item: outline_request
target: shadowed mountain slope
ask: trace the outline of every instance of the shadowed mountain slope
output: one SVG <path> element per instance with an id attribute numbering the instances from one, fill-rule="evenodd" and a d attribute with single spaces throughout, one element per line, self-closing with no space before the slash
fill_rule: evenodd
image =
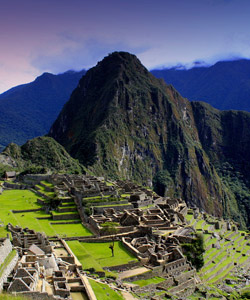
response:
<path id="1" fill-rule="evenodd" d="M 76 72 L 70 71 L 62 74 L 56 75 L 45 73 L 37 78 L 34 82 L 15 87 L 0 95 L 0 108 L 2 117 L 0 121 L 0 150 L 3 150 L 4 147 L 11 142 L 19 144 L 25 143 L 28 139 L 45 134 L 47 133 L 51 125 L 57 116 L 73 90 L 77 85 L 79 80 L 85 72 L 84 70 L 80 72 Z"/>

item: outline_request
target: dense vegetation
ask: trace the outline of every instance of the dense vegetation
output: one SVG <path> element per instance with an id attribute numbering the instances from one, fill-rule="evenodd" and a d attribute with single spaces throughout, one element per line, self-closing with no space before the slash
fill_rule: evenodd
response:
<path id="1" fill-rule="evenodd" d="M 45 173 L 49 171 L 55 172 L 80 173 L 84 171 L 78 161 L 74 159 L 68 154 L 64 148 L 53 139 L 49 137 L 38 137 L 30 140 L 21 147 L 13 143 L 9 144 L 5 149 L 0 155 L 0 159 L 2 159 L 2 164 L 0 164 L 0 176 L 3 176 L 4 171 L 12 170 L 16 170 L 24 174 L 28 173 L 30 174 L 41 173 Z"/>
<path id="2" fill-rule="evenodd" d="M 196 237 L 193 238 L 191 243 L 187 243 L 182 245 L 182 248 L 187 258 L 192 264 L 196 269 L 198 271 L 203 267 L 204 263 L 203 255 L 205 251 L 204 243 L 204 239 L 202 235 L 203 234 L 196 234 Z"/>

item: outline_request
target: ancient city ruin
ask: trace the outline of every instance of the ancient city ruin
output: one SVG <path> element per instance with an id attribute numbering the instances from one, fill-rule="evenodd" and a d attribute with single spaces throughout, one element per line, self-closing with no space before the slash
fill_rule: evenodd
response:
<path id="1" fill-rule="evenodd" d="M 68 240 L 76 240 L 89 243 L 108 241 L 109 242 L 120 241 L 125 249 L 137 258 L 138 262 L 124 264 L 104 269 L 110 272 L 115 271 L 119 276 L 115 279 L 110 279 L 106 282 L 115 282 L 116 288 L 123 291 L 139 293 L 157 291 L 170 294 L 180 298 L 190 296 L 201 282 L 195 268 L 187 258 L 181 245 L 191 243 L 197 233 L 186 217 L 190 210 L 182 199 L 172 199 L 159 196 L 147 188 L 138 186 L 130 182 L 119 182 L 108 183 L 105 179 L 87 175 L 25 175 L 22 182 L 7 182 L 3 183 L 3 189 L 26 189 L 35 190 L 38 195 L 37 201 L 41 206 L 41 210 L 50 213 L 52 203 L 59 214 L 51 213 L 51 219 L 55 224 L 80 222 L 92 232 L 93 236 L 63 237 L 54 236 L 49 238 L 43 233 L 35 232 L 34 230 L 8 224 L 8 230 L 11 236 L 1 240 L 0 251 L 0 265 L 12 251 L 13 255 L 0 279 L 0 290 L 12 293 L 20 293 L 40 299 L 72 299 L 72 292 L 84 292 L 88 299 L 97 299 L 87 279 L 94 275 L 105 276 L 105 272 L 97 272 L 93 269 L 91 274 L 82 269 L 82 265 L 67 244 Z M 198 209 L 192 210 L 195 219 L 202 217 L 212 228 L 223 229 L 229 229 L 233 232 L 238 232 L 237 226 L 233 223 L 216 220 L 210 221 L 208 215 L 200 213 Z M 156 284 L 152 284 L 141 287 L 131 284 L 136 280 L 152 278 L 159 275 L 163 280 Z M 37 184 L 43 185 L 45 191 L 56 193 L 56 198 L 50 199 L 50 197 L 37 188 Z M 113 231 L 110 231 L 110 227 L 103 224 L 112 224 Z M 152 299 L 160 299 L 161 296 L 153 296 Z M 211 247 L 220 247 L 215 242 Z M 43 181 L 47 182 L 51 185 L 40 183 Z M 28 210 L 24 210 L 15 213 L 22 213 Z M 136 271 L 143 268 L 143 272 Z"/>

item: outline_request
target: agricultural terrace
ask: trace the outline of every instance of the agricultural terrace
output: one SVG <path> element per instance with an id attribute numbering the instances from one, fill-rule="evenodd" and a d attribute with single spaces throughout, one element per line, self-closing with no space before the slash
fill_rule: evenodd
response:
<path id="1" fill-rule="evenodd" d="M 78 259 L 82 265 L 83 269 L 88 270 L 86 269 L 94 268 L 98 272 L 103 271 L 103 267 L 109 267 L 128 263 L 132 261 L 136 262 L 138 260 L 134 256 L 125 249 L 120 241 L 114 243 L 114 258 L 109 248 L 110 243 L 87 243 L 76 241 L 68 241 L 67 243 Z"/>
<path id="2" fill-rule="evenodd" d="M 90 283 L 93 290 L 96 296 L 97 300 L 111 300 L 109 299 L 116 300 L 124 300 L 124 299 L 120 293 L 121 292 L 117 292 L 112 289 L 107 285 L 96 281 L 92 279 L 89 279 L 89 283 Z"/>
<path id="3" fill-rule="evenodd" d="M 56 221 L 52 221 L 51 214 L 46 214 L 43 210 L 39 211 L 25 212 L 13 213 L 12 210 L 21 210 L 38 209 L 42 209 L 41 205 L 37 203 L 37 198 L 41 198 L 35 193 L 29 190 L 4 190 L 0 197 L 0 219 L 4 226 L 0 228 L 0 237 L 5 237 L 7 232 L 6 225 L 11 222 L 13 226 L 18 225 L 24 228 L 27 227 L 34 230 L 38 232 L 44 232 L 46 235 L 51 236 L 57 235 L 62 236 L 84 236 L 91 235 L 91 232 L 87 229 L 80 223 L 74 224 L 59 224 L 61 225 L 54 224 Z"/>
<path id="4" fill-rule="evenodd" d="M 222 229 L 215 229 L 214 226 L 208 223 L 199 216 L 195 220 L 192 211 L 190 211 L 186 218 L 195 229 L 199 232 L 203 234 L 206 251 L 204 255 L 204 267 L 200 270 L 199 275 L 202 280 L 204 284 L 214 284 L 220 282 L 224 278 L 230 278 L 231 271 L 237 266 L 245 267 L 244 266 L 249 263 L 250 245 L 249 240 L 246 236 L 246 232 L 242 231 L 233 231 Z"/>

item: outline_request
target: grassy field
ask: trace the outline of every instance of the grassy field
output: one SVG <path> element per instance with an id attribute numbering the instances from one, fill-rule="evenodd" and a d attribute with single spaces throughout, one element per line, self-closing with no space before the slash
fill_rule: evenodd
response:
<path id="1" fill-rule="evenodd" d="M 96 296 L 97 300 L 111 300 L 109 299 L 116 300 L 122 300 L 124 299 L 121 294 L 117 292 L 112 289 L 107 285 L 102 283 L 96 282 L 95 280 L 89 279 L 90 284 Z"/>
<path id="2" fill-rule="evenodd" d="M 137 284 L 141 287 L 151 284 L 156 284 L 164 281 L 167 279 L 160 277 L 153 277 L 148 279 L 142 280 L 133 281 L 133 284 Z"/>
<path id="3" fill-rule="evenodd" d="M 91 235 L 90 231 L 80 224 L 68 224 L 58 225 L 54 224 L 50 218 L 51 216 L 47 214 L 43 211 L 32 212 L 18 213 L 13 213 L 12 210 L 19 210 L 38 209 L 42 207 L 36 201 L 38 197 L 34 192 L 27 190 L 5 190 L 0 196 L 0 220 L 4 223 L 5 227 L 0 227 L 0 237 L 5 237 L 7 232 L 6 227 L 7 223 L 12 223 L 12 225 L 18 225 L 22 227 L 27 227 L 36 231 L 43 232 L 50 236 L 58 235 L 77 236 L 84 236 Z M 47 219 L 38 220 L 38 217 L 47 217 Z"/>
<path id="4" fill-rule="evenodd" d="M 114 257 L 112 257 L 111 252 L 109 248 L 110 243 L 84 243 L 77 241 L 67 241 L 68 245 L 77 257 L 84 269 L 95 268 L 96 271 L 103 271 L 103 267 L 108 267 L 127 263 L 131 261 L 137 261 L 137 259 L 124 248 L 121 242 L 115 242 L 114 251 Z"/>

